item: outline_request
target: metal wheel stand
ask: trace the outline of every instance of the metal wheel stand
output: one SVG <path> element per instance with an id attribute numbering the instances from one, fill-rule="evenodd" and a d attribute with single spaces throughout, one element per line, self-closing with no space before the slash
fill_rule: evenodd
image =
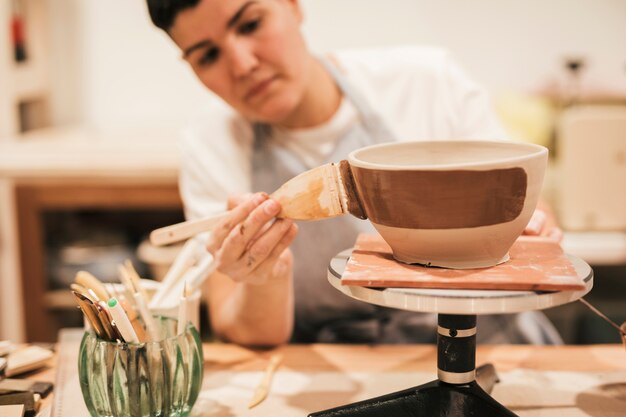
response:
<path id="1" fill-rule="evenodd" d="M 438 379 L 422 385 L 382 396 L 327 410 L 310 414 L 309 417 L 348 417 L 352 416 L 371 417 L 448 417 L 483 416 L 496 417 L 500 416 L 515 417 L 516 415 L 499 403 L 488 394 L 498 378 L 491 364 L 475 369 L 476 337 L 476 315 L 458 315 L 438 314 L 438 351 L 437 355 Z"/>

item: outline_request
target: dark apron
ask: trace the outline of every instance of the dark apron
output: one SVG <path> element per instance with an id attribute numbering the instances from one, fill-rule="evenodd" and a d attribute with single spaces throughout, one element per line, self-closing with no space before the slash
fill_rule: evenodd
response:
<path id="1" fill-rule="evenodd" d="M 337 253 L 353 246 L 359 233 L 375 231 L 369 221 L 357 219 L 350 215 L 312 222 L 299 222 L 299 234 L 291 247 L 294 258 L 295 326 L 292 341 L 299 343 L 435 343 L 437 323 L 435 315 L 411 312 L 382 307 L 355 300 L 334 289 L 327 281 L 328 264 Z M 272 142 L 270 126 L 256 123 L 252 164 L 252 192 L 262 191 L 271 192 L 293 177 L 309 169 L 298 157 L 285 148 Z M 370 145 L 393 141 L 394 137 L 381 118 L 361 95 L 350 86 L 344 75 L 328 63 L 323 62 L 346 98 L 351 101 L 360 116 L 359 120 L 337 143 L 336 147 L 323 163 L 336 162 L 346 158 L 351 151 Z M 530 316 L 521 327 L 515 316 L 479 316 L 478 339 L 498 343 L 548 343 L 553 341 L 542 328 L 550 323 L 539 323 Z M 522 327 L 527 327 L 532 336 L 541 334 L 540 338 L 528 337 Z M 538 319 L 548 322 L 541 314 Z"/>

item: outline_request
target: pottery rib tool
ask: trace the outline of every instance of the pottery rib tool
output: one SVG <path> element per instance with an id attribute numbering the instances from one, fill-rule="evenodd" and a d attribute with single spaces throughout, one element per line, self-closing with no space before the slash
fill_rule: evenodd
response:
<path id="1" fill-rule="evenodd" d="M 277 217 L 297 220 L 318 220 L 337 216 L 349 213 L 360 219 L 367 218 L 357 191 L 350 166 L 347 160 L 343 160 L 338 163 L 329 163 L 312 169 L 296 176 L 288 181 L 269 196 L 281 204 L 282 210 Z M 225 212 L 217 215 L 201 219 L 183 222 L 155 230 L 150 235 L 150 240 L 152 244 L 159 246 L 179 241 L 209 230 L 220 220 L 226 217 L 229 212 Z"/>
<path id="2" fill-rule="evenodd" d="M 276 354 L 271 357 L 262 380 L 256 389 L 252 398 L 248 405 L 248 409 L 252 408 L 259 404 L 267 397 L 271 383 L 273 375 L 283 358 L 283 354 Z"/>

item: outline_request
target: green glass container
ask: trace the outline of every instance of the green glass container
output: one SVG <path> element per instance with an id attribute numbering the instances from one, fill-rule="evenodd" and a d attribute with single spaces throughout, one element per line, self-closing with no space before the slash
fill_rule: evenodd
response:
<path id="1" fill-rule="evenodd" d="M 81 342 L 78 361 L 80 386 L 87 407 L 92 417 L 188 416 L 198 396 L 201 387 L 203 374 L 203 360 L 202 345 L 197 330 L 190 324 L 184 333 L 176 335 L 177 320 L 159 317 L 155 319 L 163 337 L 161 341 L 136 344 L 111 342 L 100 339 L 92 331 L 86 332 Z"/>

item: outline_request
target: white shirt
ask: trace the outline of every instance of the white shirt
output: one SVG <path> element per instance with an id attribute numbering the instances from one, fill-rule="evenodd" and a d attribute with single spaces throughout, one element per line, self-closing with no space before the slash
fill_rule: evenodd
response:
<path id="1" fill-rule="evenodd" d="M 391 49 L 350 50 L 334 53 L 333 58 L 352 86 L 375 108 L 398 141 L 472 139 L 495 140 L 504 139 L 505 135 L 495 116 L 486 92 L 466 75 L 450 58 L 444 50 L 427 47 L 400 47 Z M 180 187 L 187 218 L 191 219 L 205 216 L 225 210 L 229 195 L 251 192 L 251 156 L 253 149 L 253 133 L 251 124 L 225 105 L 212 103 L 211 108 L 199 114 L 182 133 Z M 295 154 L 310 168 L 319 165 L 332 150 L 342 134 L 359 121 L 359 113 L 345 97 L 339 109 L 328 122 L 312 128 L 292 130 L 273 127 L 272 138 Z"/>

